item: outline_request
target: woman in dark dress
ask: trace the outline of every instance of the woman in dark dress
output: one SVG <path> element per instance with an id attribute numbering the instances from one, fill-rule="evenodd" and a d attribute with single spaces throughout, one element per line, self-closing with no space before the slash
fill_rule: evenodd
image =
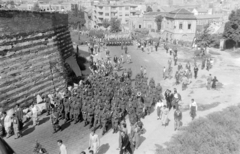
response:
<path id="1" fill-rule="evenodd" d="M 216 89 L 216 84 L 218 81 L 215 75 L 212 81 L 212 88 L 215 89 Z"/>

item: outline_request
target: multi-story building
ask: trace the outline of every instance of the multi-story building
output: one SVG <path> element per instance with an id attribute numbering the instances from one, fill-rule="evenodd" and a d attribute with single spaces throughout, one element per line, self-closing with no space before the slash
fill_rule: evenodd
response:
<path id="1" fill-rule="evenodd" d="M 126 24 L 129 22 L 129 18 L 134 16 L 138 16 L 139 14 L 139 10 L 137 9 L 138 5 L 130 4 L 119 4 L 115 3 L 111 4 L 107 4 L 95 3 L 97 4 L 93 4 L 93 9 L 92 7 L 93 12 L 92 15 L 92 19 L 95 25 L 93 26 L 96 27 L 100 27 L 102 24 L 102 22 L 104 19 L 111 20 L 111 18 L 117 18 L 122 21 L 121 22 L 122 24 Z"/>
<path id="2" fill-rule="evenodd" d="M 178 9 L 169 13 L 165 14 L 164 19 L 162 23 L 163 37 L 164 38 L 168 40 L 179 40 L 192 41 L 195 36 L 196 32 L 197 19 L 196 18 L 193 13 L 185 9 Z"/>

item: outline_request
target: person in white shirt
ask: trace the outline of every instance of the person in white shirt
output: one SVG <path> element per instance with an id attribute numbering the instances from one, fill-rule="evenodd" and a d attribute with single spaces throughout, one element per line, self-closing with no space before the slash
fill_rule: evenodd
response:
<path id="1" fill-rule="evenodd" d="M 157 113 L 158 119 L 157 117 L 158 120 L 162 118 L 162 109 L 164 105 L 164 103 L 160 101 L 159 102 L 158 101 L 156 105 Z"/>
<path id="2" fill-rule="evenodd" d="M 190 108 L 190 115 L 192 118 L 193 121 L 196 116 L 197 108 L 198 110 L 197 104 L 194 100 L 193 98 L 189 106 Z"/>
<path id="3" fill-rule="evenodd" d="M 33 126 L 39 125 L 38 115 L 39 109 L 37 105 L 36 104 L 32 104 L 31 108 L 32 107 L 31 109 L 32 115 Z"/>
<path id="4" fill-rule="evenodd" d="M 100 146 L 100 142 L 99 138 L 97 134 L 95 134 L 95 130 L 93 127 L 91 134 L 90 133 L 89 144 L 89 150 L 92 150 L 94 154 L 97 154 L 98 151 Z"/>
<path id="5" fill-rule="evenodd" d="M 166 75 L 166 68 L 164 66 L 163 71 L 163 78 L 165 81 Z"/>
<path id="6" fill-rule="evenodd" d="M 60 153 L 58 154 L 67 154 L 67 149 L 65 145 L 64 145 L 62 140 L 58 140 L 57 142 L 59 147 L 60 147 Z"/>

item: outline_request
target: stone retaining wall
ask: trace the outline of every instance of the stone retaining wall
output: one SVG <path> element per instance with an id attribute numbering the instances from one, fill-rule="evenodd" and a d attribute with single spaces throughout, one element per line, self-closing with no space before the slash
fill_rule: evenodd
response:
<path id="1" fill-rule="evenodd" d="M 66 59 L 73 54 L 73 48 L 69 30 L 68 28 L 67 15 L 56 13 L 45 13 L 21 11 L 0 11 L 0 21 L 1 19 L 0 28 L 0 106 L 4 108 L 4 110 L 10 109 L 19 103 L 23 106 L 27 106 L 31 104 L 35 98 L 34 96 L 38 94 L 49 94 L 50 92 L 59 91 L 65 88 L 67 83 L 67 76 L 68 68 L 65 63 Z M 19 24 L 15 22 L 19 20 Z M 31 27 L 26 29 L 23 27 Z M 20 20 L 22 17 L 24 20 Z M 29 19 L 29 22 L 25 19 Z"/>

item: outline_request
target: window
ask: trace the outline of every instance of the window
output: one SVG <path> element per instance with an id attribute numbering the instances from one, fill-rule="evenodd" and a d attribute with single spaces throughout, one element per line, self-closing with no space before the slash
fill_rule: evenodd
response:
<path id="1" fill-rule="evenodd" d="M 129 14 L 125 14 L 125 16 L 129 16 Z"/>
<path id="2" fill-rule="evenodd" d="M 109 7 L 105 7 L 105 10 L 109 10 Z"/>
<path id="3" fill-rule="evenodd" d="M 125 10 L 129 10 L 129 7 L 125 7 Z"/>
<path id="4" fill-rule="evenodd" d="M 119 7 L 119 10 L 122 10 L 122 7 Z"/>
<path id="5" fill-rule="evenodd" d="M 191 24 L 188 24 L 188 30 L 191 30 Z"/>
<path id="6" fill-rule="evenodd" d="M 109 13 L 105 13 L 105 16 L 109 16 Z"/>
<path id="7" fill-rule="evenodd" d="M 181 22 L 179 25 L 179 29 L 183 29 L 183 24 Z"/>

